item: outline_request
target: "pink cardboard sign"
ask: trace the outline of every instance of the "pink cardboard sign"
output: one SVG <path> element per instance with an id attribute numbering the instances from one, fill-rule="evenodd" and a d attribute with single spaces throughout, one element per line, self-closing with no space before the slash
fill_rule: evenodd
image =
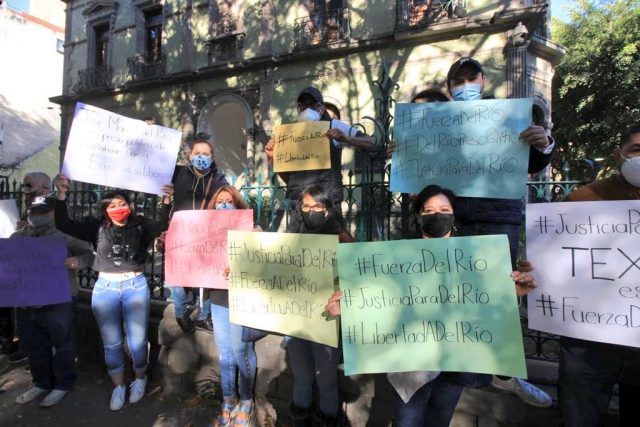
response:
<path id="1" fill-rule="evenodd" d="M 71 301 L 71 293 L 68 272 L 63 262 L 67 257 L 67 242 L 63 239 L 40 237 L 17 237 L 9 239 L 5 238 L 0 239 L 0 307 L 16 307 L 48 305 L 62 303 Z"/>
<path id="2" fill-rule="evenodd" d="M 227 265 L 227 230 L 251 231 L 253 227 L 253 212 L 250 208 L 241 210 L 190 210 L 176 212 L 172 219 L 166 237 L 165 252 L 165 283 L 172 286 L 195 287 L 223 289 L 228 289 L 228 284 L 222 275 Z"/>

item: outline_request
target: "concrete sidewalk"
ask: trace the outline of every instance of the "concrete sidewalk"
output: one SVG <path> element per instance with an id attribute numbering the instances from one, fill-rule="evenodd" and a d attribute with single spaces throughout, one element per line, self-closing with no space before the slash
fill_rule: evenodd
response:
<path id="1" fill-rule="evenodd" d="M 27 363 L 7 366 L 4 360 L 0 360 L 0 426 L 23 427 L 49 427 L 100 426 L 111 427 L 128 426 L 145 427 L 149 426 L 158 427 L 197 427 L 210 425 L 218 411 L 219 402 L 214 399 L 205 399 L 198 396 L 188 396 L 182 399 L 174 396 L 164 398 L 160 384 L 152 382 L 148 383 L 147 394 L 142 401 L 132 405 L 127 404 L 122 410 L 115 412 L 108 409 L 112 388 L 111 383 L 103 367 L 92 365 L 85 365 L 78 368 L 78 378 L 74 390 L 57 406 L 50 408 L 40 408 L 39 403 L 40 399 L 25 405 L 15 404 L 16 397 L 31 386 L 31 375 L 26 371 Z"/>

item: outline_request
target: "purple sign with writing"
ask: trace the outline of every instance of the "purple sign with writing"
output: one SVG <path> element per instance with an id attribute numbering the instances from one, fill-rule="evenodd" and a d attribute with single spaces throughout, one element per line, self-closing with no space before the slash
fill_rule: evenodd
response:
<path id="1" fill-rule="evenodd" d="M 71 301 L 71 295 L 68 272 L 64 264 L 67 254 L 67 244 L 65 240 L 45 237 L 19 237 L 21 238 L 0 239 L 0 307 L 15 307 L 48 305 Z"/>

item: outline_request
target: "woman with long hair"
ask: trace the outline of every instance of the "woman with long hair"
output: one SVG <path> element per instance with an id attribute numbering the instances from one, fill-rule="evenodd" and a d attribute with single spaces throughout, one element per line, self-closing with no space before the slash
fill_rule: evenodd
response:
<path id="1" fill-rule="evenodd" d="M 465 384 L 473 382 L 475 374 L 448 372 L 418 371 L 420 372 L 405 372 L 387 373 L 388 378 L 394 389 L 394 410 L 397 427 L 448 427 Z M 435 185 L 431 185 L 424 188 L 415 199 L 413 205 L 420 237 L 425 239 L 434 238 L 448 238 L 455 235 L 455 208 L 456 198 L 453 192 Z M 526 271 L 531 271 L 531 266 L 528 262 L 519 263 L 520 271 L 511 272 L 511 278 L 515 282 L 517 296 L 523 296 L 535 286 L 533 279 Z M 330 298 L 325 309 L 329 315 L 336 316 L 340 314 L 340 305 L 341 291 L 336 291 Z"/>
<path id="2" fill-rule="evenodd" d="M 93 289 L 91 305 L 104 345 L 105 361 L 114 386 L 110 403 L 110 410 L 119 410 L 124 406 L 126 390 L 124 379 L 124 343 L 123 321 L 125 326 L 128 347 L 132 357 L 135 378 L 130 387 L 129 403 L 135 403 L 141 400 L 145 394 L 147 361 L 147 328 L 150 304 L 150 294 L 144 274 L 144 268 L 147 261 L 149 244 L 166 228 L 171 202 L 168 197 L 164 197 L 159 221 L 133 215 L 126 192 L 117 190 L 104 193 L 101 200 L 100 217 L 79 221 L 70 220 L 65 200 L 69 184 L 69 179 L 60 174 L 55 181 L 57 196 L 55 208 L 55 226 L 64 233 L 92 243 L 97 253 L 92 267 L 99 275 Z"/>
<path id="3" fill-rule="evenodd" d="M 219 353 L 220 361 L 220 379 L 223 396 L 223 400 L 220 413 L 214 423 L 214 427 L 225 427 L 229 426 L 240 427 L 249 425 L 254 412 L 254 388 L 257 364 L 254 342 L 242 340 L 244 326 L 231 323 L 229 319 L 229 305 L 228 290 L 218 289 L 211 289 L 210 294 L 214 341 Z M 242 196 L 237 189 L 229 185 L 224 185 L 216 192 L 207 206 L 207 209 L 225 210 L 230 209 L 247 209 Z M 225 278 L 228 278 L 228 268 L 225 272 Z"/>

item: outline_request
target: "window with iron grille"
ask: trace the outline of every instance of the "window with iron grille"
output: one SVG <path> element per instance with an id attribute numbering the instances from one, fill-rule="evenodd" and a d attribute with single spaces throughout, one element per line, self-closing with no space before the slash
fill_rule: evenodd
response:
<path id="1" fill-rule="evenodd" d="M 162 8 L 158 8 L 145 12 L 145 52 L 148 62 L 160 62 L 162 55 Z"/>
<path id="2" fill-rule="evenodd" d="M 107 66 L 108 62 L 109 38 L 109 25 L 101 25 L 93 28 L 95 35 L 95 62 L 93 65 L 96 67 L 100 67 Z"/>

